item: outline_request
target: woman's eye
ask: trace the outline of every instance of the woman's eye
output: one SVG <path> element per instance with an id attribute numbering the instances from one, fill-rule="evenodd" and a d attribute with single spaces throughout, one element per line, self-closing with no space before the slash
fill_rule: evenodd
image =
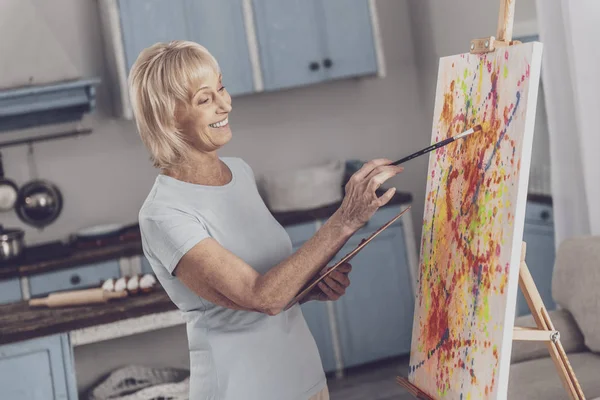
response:
<path id="1" fill-rule="evenodd" d="M 198 104 L 205 104 L 209 102 L 209 99 L 207 98 L 205 99 L 200 99 L 198 102 Z"/>
<path id="2" fill-rule="evenodd" d="M 219 90 L 219 92 L 222 92 L 225 88 L 225 86 L 222 86 Z"/>

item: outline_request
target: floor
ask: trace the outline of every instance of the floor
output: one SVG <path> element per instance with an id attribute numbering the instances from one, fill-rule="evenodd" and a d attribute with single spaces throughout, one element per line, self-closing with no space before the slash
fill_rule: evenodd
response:
<path id="1" fill-rule="evenodd" d="M 415 399 L 408 392 L 396 383 L 396 376 L 401 375 L 407 377 L 408 357 L 402 357 L 379 362 L 347 370 L 343 378 L 337 378 L 334 376 L 328 376 L 328 384 L 331 400 L 406 400 Z"/>

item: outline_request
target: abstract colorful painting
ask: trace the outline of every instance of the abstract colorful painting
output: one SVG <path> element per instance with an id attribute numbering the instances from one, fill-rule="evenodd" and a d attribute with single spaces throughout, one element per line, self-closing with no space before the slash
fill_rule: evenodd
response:
<path id="1" fill-rule="evenodd" d="M 440 59 L 433 126 L 432 143 L 458 134 L 478 124 L 484 125 L 484 131 L 474 134 L 431 153 L 429 164 L 409 371 L 409 381 L 436 399 L 487 399 L 506 398 L 518 282 L 521 248 L 542 49 L 541 43 L 527 43 L 513 46 L 483 55 L 464 54 Z"/>

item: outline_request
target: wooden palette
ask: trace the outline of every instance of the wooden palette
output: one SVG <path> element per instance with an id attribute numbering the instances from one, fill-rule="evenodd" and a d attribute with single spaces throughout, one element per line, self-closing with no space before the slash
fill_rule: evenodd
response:
<path id="1" fill-rule="evenodd" d="M 320 282 L 328 276 L 335 270 L 344 263 L 350 260 L 378 235 L 396 221 L 412 207 L 409 206 L 377 230 L 367 238 L 362 239 L 358 246 L 346 255 L 338 262 L 321 275 L 317 276 L 304 287 L 285 308 L 284 310 L 288 310 L 290 308 L 302 299 Z"/>

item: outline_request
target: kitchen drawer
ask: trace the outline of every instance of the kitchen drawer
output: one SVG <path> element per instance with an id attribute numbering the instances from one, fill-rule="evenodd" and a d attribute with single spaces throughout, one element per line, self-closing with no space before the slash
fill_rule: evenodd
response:
<path id="1" fill-rule="evenodd" d="M 31 296 L 36 296 L 45 295 L 52 292 L 66 290 L 76 290 L 100 285 L 106 279 L 120 277 L 120 270 L 118 260 L 113 260 L 74 268 L 45 273 L 31 276 L 29 280 Z"/>
<path id="2" fill-rule="evenodd" d="M 526 214 L 525 218 L 528 223 L 541 224 L 546 225 L 553 226 L 554 223 L 553 218 L 553 210 L 551 205 L 529 202 L 527 202 Z"/>
<path id="3" fill-rule="evenodd" d="M 6 280 L 0 280 L 0 304 L 4 304 L 9 303 L 21 301 L 22 297 L 19 279 L 17 278 L 13 278 Z"/>

